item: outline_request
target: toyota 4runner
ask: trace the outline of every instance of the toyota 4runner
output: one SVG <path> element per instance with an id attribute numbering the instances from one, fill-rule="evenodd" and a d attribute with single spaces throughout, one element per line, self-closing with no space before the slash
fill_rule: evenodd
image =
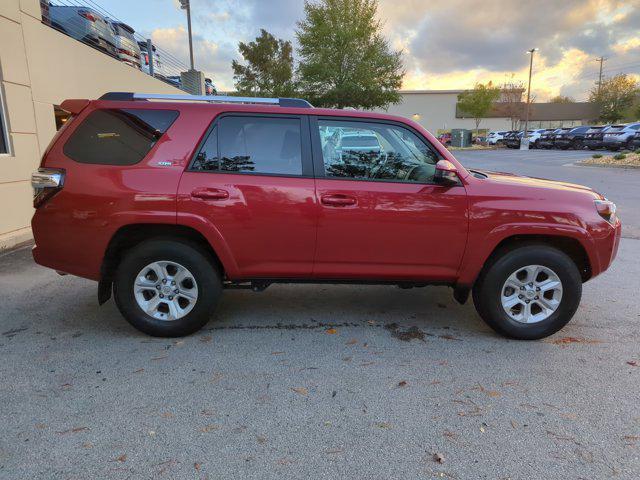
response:
<path id="1" fill-rule="evenodd" d="M 470 293 L 479 315 L 496 331 L 511 338 L 536 339 L 555 333 L 569 321 L 580 304 L 583 283 L 607 269 L 616 255 L 621 229 L 614 204 L 588 187 L 500 173 L 466 170 L 444 146 L 418 124 L 404 118 L 369 112 L 312 108 L 305 100 L 171 95 L 149 95 L 113 92 L 95 100 L 66 100 L 61 106 L 73 115 L 53 139 L 33 177 L 35 215 L 32 221 L 35 243 L 33 254 L 37 263 L 59 271 L 98 281 L 98 300 L 101 305 L 112 296 L 124 317 L 139 330 L 157 336 L 182 336 L 196 331 L 207 323 L 225 288 L 248 288 L 259 291 L 276 282 L 390 284 L 405 287 L 449 285 L 457 302 L 465 303 Z"/>

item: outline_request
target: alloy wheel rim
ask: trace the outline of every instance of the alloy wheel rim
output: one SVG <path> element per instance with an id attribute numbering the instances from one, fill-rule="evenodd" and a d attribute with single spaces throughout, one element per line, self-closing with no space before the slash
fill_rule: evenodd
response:
<path id="1" fill-rule="evenodd" d="M 169 261 L 155 261 L 142 268 L 135 279 L 133 290 L 137 304 L 146 314 L 158 320 L 167 321 L 174 321 L 184 317 L 193 309 L 198 299 L 198 286 L 192 273 L 185 267 L 175 262 Z"/>
<path id="2" fill-rule="evenodd" d="M 550 268 L 539 265 L 529 265 L 518 269 L 509 276 L 503 285 L 500 294 L 500 298 L 503 309 L 510 318 L 520 323 L 531 324 L 543 321 L 550 317 L 559 307 L 562 299 L 563 290 L 562 283 L 558 275 Z"/>

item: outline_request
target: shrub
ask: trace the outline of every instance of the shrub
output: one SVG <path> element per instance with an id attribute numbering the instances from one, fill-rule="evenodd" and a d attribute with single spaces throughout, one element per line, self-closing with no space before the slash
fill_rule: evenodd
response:
<path id="1" fill-rule="evenodd" d="M 625 159 L 627 155 L 624 153 L 619 153 L 615 155 L 614 154 L 613 159 L 617 160 L 621 160 Z"/>
<path id="2" fill-rule="evenodd" d="M 640 148 L 638 149 L 634 152 L 634 153 L 638 155 L 640 155 Z"/>
<path id="3" fill-rule="evenodd" d="M 628 154 L 633 153 L 629 150 L 625 149 L 626 150 L 622 150 L 620 153 L 624 154 Z"/>
<path id="4" fill-rule="evenodd" d="M 596 159 L 601 158 L 602 158 L 603 155 L 598 153 L 594 154 L 593 153 L 592 158 Z"/>

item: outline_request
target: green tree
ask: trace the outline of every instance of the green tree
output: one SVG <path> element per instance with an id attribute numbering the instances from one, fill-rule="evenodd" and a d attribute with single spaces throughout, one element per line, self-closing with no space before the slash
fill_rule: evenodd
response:
<path id="1" fill-rule="evenodd" d="M 466 91 L 458 95 L 458 106 L 461 113 L 469 115 L 474 118 L 476 126 L 476 135 L 477 135 L 480 123 L 483 117 L 485 117 L 490 110 L 493 104 L 500 98 L 501 92 L 500 88 L 493 85 L 491 81 L 484 85 L 479 83 L 471 90 Z"/>
<path id="2" fill-rule="evenodd" d="M 557 95 L 549 100 L 550 103 L 558 103 L 562 104 L 575 103 L 575 99 L 569 96 L 559 95 Z"/>
<path id="3" fill-rule="evenodd" d="M 590 93 L 589 101 L 600 104 L 600 119 L 605 122 L 615 123 L 624 116 L 626 111 L 632 106 L 639 89 L 638 83 L 632 78 L 625 74 L 620 74 L 602 81 L 600 88 L 594 87 Z"/>
<path id="4" fill-rule="evenodd" d="M 299 22 L 296 33 L 299 45 L 300 62 L 298 72 L 301 88 L 307 98 L 316 106 L 345 108 L 346 107 L 367 108 L 383 107 L 400 101 L 399 89 L 404 75 L 400 51 L 393 51 L 381 32 L 381 23 L 376 18 L 377 0 L 321 0 L 314 2 L 306 0 L 305 5 L 305 19 Z"/>
<path id="5" fill-rule="evenodd" d="M 238 94 L 242 95 L 257 96 L 287 97 L 292 96 L 295 90 L 295 85 L 293 77 L 293 52 L 291 42 L 278 39 L 262 28 L 261 33 L 255 40 L 248 43 L 240 42 L 239 49 L 246 63 L 242 64 L 235 60 L 231 61 L 234 74 L 235 87 Z"/>

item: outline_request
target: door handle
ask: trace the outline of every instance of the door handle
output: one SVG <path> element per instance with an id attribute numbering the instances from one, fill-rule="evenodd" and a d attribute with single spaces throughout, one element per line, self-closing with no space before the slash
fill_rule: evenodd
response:
<path id="1" fill-rule="evenodd" d="M 352 206 L 357 204 L 356 198 L 348 195 L 338 194 L 329 194 L 321 196 L 321 202 L 325 205 L 331 206 L 338 207 Z"/>
<path id="2" fill-rule="evenodd" d="M 214 188 L 199 188 L 201 189 L 196 189 L 191 192 L 191 197 L 194 198 L 206 200 L 223 200 L 229 198 L 229 194 L 226 190 Z"/>

